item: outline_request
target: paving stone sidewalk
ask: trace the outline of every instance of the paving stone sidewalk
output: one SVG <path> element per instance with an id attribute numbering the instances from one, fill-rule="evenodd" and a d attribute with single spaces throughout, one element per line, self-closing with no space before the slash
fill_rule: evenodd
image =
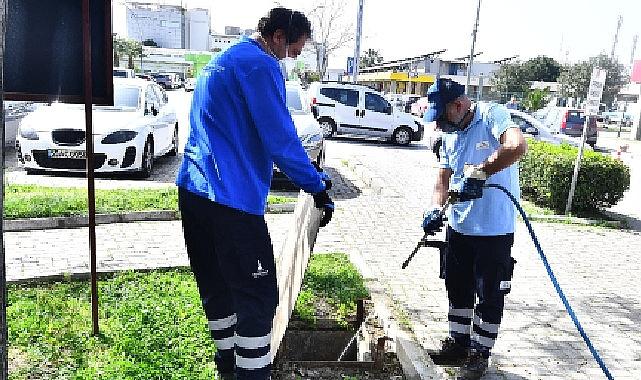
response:
<path id="1" fill-rule="evenodd" d="M 358 183 L 357 177 L 345 164 L 371 177 L 366 182 L 377 184 L 377 191 L 364 190 L 358 197 L 339 202 L 334 221 L 319 235 L 316 251 L 346 251 L 358 262 L 362 262 L 378 285 L 386 290 L 410 322 L 415 333 L 425 348 L 434 349 L 447 332 L 447 303 L 443 282 L 438 277 L 438 258 L 435 251 L 424 248 L 405 271 L 399 267 L 421 236 L 420 224 L 423 208 L 427 205 L 433 184 L 434 160 L 421 145 L 404 149 L 383 144 L 342 141 L 331 144 L 328 150 L 329 164 L 353 182 Z M 641 298 L 635 281 L 641 273 L 641 263 L 636 258 L 641 249 L 641 234 L 632 232 L 556 224 L 535 223 L 534 228 L 560 283 L 589 335 L 616 379 L 641 379 L 641 335 L 637 327 L 641 320 Z M 508 296 L 505 316 L 494 352 L 492 369 L 485 379 L 594 379 L 605 378 L 575 329 L 552 285 L 524 226 L 520 224 L 516 233 L 514 255 L 518 263 L 516 267 L 512 293 Z"/>

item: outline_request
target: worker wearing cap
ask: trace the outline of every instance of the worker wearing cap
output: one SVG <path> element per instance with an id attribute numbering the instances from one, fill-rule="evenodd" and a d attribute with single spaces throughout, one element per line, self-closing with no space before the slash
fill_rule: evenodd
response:
<path id="1" fill-rule="evenodd" d="M 441 349 L 432 355 L 435 361 L 463 364 L 458 379 L 479 379 L 486 371 L 491 350 L 496 340 L 504 308 L 504 297 L 510 290 L 512 273 L 515 261 L 511 257 L 516 216 L 514 206 L 502 192 L 495 189 L 483 189 L 486 183 L 498 184 L 510 191 L 517 199 L 520 195 L 517 161 L 528 149 L 519 127 L 511 122 L 510 116 L 505 106 L 481 102 L 474 104 L 464 93 L 464 86 L 449 79 L 440 79 L 428 89 L 429 108 L 424 117 L 426 122 L 436 122 L 437 128 L 444 132 L 440 152 L 440 166 L 432 200 L 433 206 L 425 213 L 423 225 L 425 234 L 433 234 L 441 229 L 444 217 L 439 210 L 448 200 L 448 192 L 455 191 L 459 194 L 458 201 L 450 207 L 448 218 L 445 280 L 449 303 L 449 337 L 444 340 Z"/>

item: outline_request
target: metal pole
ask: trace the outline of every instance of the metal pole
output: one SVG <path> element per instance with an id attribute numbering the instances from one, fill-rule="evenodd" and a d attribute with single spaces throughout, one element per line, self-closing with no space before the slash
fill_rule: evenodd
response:
<path id="1" fill-rule="evenodd" d="M 569 214 L 571 210 L 572 203 L 577 181 L 585 143 L 587 132 L 588 123 L 591 116 L 586 113 L 585 116 L 585 120 L 582 134 L 581 143 L 578 154 L 576 159 L 575 164 L 572 180 L 568 197 L 566 205 L 565 214 Z"/>
<path id="2" fill-rule="evenodd" d="M 479 23 L 479 19 L 481 3 L 481 0 L 478 0 L 477 10 L 476 14 L 476 18 L 472 35 L 472 39 L 471 50 L 469 60 L 466 83 L 465 88 L 465 94 L 469 96 L 469 91 L 471 74 L 473 63 L 474 54 L 476 37 Z"/>
<path id="3" fill-rule="evenodd" d="M 92 82 L 91 59 L 90 9 L 90 0 L 82 0 L 83 23 L 82 21 L 83 34 L 84 88 L 86 136 L 85 138 L 86 144 L 86 161 L 88 188 L 88 207 L 90 256 L 91 284 L 91 298 L 92 320 L 93 324 L 92 332 L 94 336 L 99 335 L 98 314 L 98 301 L 96 263 L 96 241 L 95 198 L 94 165 L 93 133 L 92 128 Z"/>
<path id="4" fill-rule="evenodd" d="M 0 380 L 6 380 L 8 377 L 8 330 L 6 316 L 7 293 L 4 242 L 4 230 L 1 222 L 0 224 Z M 4 161 L 5 153 L 4 146 L 5 124 L 5 117 L 3 99 L 3 67 L 5 40 L 7 0 L 0 0 L 0 143 L 0 155 L 2 159 L 2 163 L 0 183 L 1 183 L 0 202 L 0 208 L 4 216 Z M 2 221 L 5 221 L 3 216 Z"/>
<path id="5" fill-rule="evenodd" d="M 357 83 L 357 79 L 359 71 L 360 50 L 362 30 L 363 5 L 364 0 L 359 0 L 359 4 L 357 18 L 356 39 L 355 44 L 353 78 L 353 83 Z"/>

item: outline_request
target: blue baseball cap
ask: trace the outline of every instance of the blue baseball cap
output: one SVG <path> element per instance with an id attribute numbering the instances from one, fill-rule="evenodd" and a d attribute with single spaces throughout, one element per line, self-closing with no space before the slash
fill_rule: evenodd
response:
<path id="1" fill-rule="evenodd" d="M 424 121 L 429 122 L 436 121 L 443 113 L 447 104 L 456 99 L 465 93 L 465 87 L 462 85 L 450 79 L 439 79 L 429 87 L 427 94 L 429 106 L 424 115 Z"/>

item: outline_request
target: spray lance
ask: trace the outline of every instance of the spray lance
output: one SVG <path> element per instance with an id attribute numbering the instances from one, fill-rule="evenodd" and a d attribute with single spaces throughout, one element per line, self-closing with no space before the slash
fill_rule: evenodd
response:
<path id="1" fill-rule="evenodd" d="M 608 380 L 614 380 L 612 375 L 584 330 L 559 284 L 534 232 L 529 219 L 518 201 L 505 187 L 497 184 L 484 184 L 484 189 L 493 188 L 500 190 L 505 193 L 515 206 L 521 216 L 527 227 L 532 240 L 537 250 L 550 279 L 566 310 L 595 360 Z M 443 265 L 447 242 L 428 240 L 429 234 L 425 234 L 409 256 L 401 266 L 404 270 L 421 247 L 431 247 L 438 248 L 441 254 L 441 270 L 440 277 L 444 279 L 444 269 Z M 459 192 L 455 191 L 450 191 L 446 202 L 440 210 L 440 215 L 443 217 L 449 206 L 460 201 Z"/>

